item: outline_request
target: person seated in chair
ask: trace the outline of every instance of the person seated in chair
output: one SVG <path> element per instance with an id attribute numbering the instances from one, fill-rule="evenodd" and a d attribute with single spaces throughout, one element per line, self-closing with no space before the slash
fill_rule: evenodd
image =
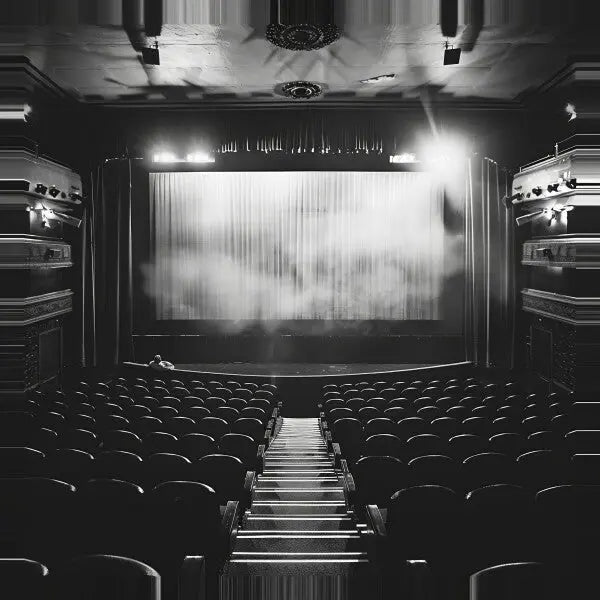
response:
<path id="1" fill-rule="evenodd" d="M 174 365 L 167 361 L 162 360 L 161 356 L 157 354 L 149 364 L 148 366 L 153 369 L 157 371 L 165 371 L 174 369 Z"/>

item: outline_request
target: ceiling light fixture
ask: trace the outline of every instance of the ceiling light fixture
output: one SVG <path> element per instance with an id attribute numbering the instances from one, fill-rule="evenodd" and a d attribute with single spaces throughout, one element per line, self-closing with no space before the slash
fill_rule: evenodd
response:
<path id="1" fill-rule="evenodd" d="M 543 189 L 539 186 L 537 187 L 536 187 L 531 190 L 534 195 L 539 197 L 543 192 Z"/>
<path id="2" fill-rule="evenodd" d="M 565 183 L 566 187 L 570 189 L 576 189 L 577 187 L 577 179 L 575 178 L 571 178 L 565 181 Z"/>

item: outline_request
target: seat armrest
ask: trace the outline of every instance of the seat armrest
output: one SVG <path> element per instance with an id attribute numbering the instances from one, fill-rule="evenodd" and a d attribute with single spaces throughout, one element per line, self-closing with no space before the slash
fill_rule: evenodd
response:
<path id="1" fill-rule="evenodd" d="M 222 560 L 227 560 L 231 554 L 237 534 L 238 526 L 240 518 L 240 512 L 241 508 L 239 502 L 231 500 L 227 502 L 225 512 L 222 519 L 223 545 Z"/>
<path id="2" fill-rule="evenodd" d="M 342 461 L 341 453 L 341 449 L 339 444 L 337 443 L 332 443 L 331 445 L 334 456 L 334 467 L 339 469 L 341 466 L 341 459 Z"/>
<path id="3" fill-rule="evenodd" d="M 250 507 L 251 502 L 252 498 L 252 493 L 254 486 L 256 482 L 256 475 L 254 471 L 247 471 L 244 483 L 243 498 L 243 503 L 241 509 L 244 510 Z"/>
<path id="4" fill-rule="evenodd" d="M 278 411 L 277 408 L 272 409 L 271 420 L 275 421 L 278 415 Z"/>
<path id="5" fill-rule="evenodd" d="M 340 467 L 344 475 L 350 473 L 350 471 L 346 459 L 342 458 L 340 462 Z"/>
<path id="6" fill-rule="evenodd" d="M 379 538 L 383 538 L 387 536 L 387 529 L 380 510 L 377 505 L 366 505 L 366 516 L 367 524 L 370 530 Z"/>
<path id="7" fill-rule="evenodd" d="M 272 435 L 272 429 L 268 427 L 265 431 L 264 436 L 262 440 L 262 445 L 264 445 L 266 449 L 267 448 L 269 447 L 271 441 Z"/>
<path id="8" fill-rule="evenodd" d="M 330 431 L 326 430 L 325 433 L 325 439 L 327 447 L 327 451 L 329 452 L 333 452 L 332 440 L 332 436 Z"/>
<path id="9" fill-rule="evenodd" d="M 256 473 L 262 474 L 264 469 L 265 451 L 265 446 L 266 445 L 262 444 L 258 446 L 256 458 Z"/>
<path id="10" fill-rule="evenodd" d="M 206 571 L 205 558 L 202 556 L 186 556 L 179 573 L 178 600 L 207 600 L 206 585 Z"/>
<path id="11" fill-rule="evenodd" d="M 353 477 L 350 473 L 343 473 L 343 484 L 345 500 L 348 510 L 353 510 L 356 512 L 355 502 L 356 504 L 356 486 Z"/>

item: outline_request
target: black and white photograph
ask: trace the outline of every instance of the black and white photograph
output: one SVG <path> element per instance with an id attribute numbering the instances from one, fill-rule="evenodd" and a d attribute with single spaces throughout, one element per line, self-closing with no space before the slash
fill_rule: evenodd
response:
<path id="1" fill-rule="evenodd" d="M 589 600 L 600 597 L 600 286 L 600 8 L 594 0 L 1 0 L 0 5 L 0 600 Z"/>

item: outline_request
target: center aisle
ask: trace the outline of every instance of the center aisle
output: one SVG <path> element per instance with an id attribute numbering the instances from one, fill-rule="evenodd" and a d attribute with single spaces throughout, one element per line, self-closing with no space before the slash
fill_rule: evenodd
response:
<path id="1" fill-rule="evenodd" d="M 251 507 L 246 513 L 236 539 L 234 550 L 221 578 L 220 600 L 343 600 L 367 597 L 377 599 L 377 582 L 373 576 L 352 514 L 347 511 L 341 475 L 335 471 L 316 418 L 284 418 L 280 431 L 266 452 L 264 473 L 258 477 Z"/>

